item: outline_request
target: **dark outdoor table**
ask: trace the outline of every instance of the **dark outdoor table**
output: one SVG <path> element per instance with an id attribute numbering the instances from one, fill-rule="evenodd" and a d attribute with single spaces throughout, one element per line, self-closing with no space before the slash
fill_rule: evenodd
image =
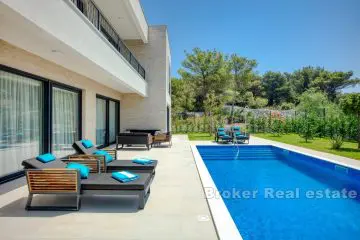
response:
<path id="1" fill-rule="evenodd" d="M 160 131 L 160 129 L 126 129 L 126 131 L 128 131 L 132 133 L 150 133 L 153 137 L 157 131 Z"/>

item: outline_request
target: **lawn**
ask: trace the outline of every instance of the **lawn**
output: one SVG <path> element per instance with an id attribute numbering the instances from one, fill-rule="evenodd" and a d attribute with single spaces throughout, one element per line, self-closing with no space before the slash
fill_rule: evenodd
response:
<path id="1" fill-rule="evenodd" d="M 214 140 L 214 135 L 210 135 L 209 133 L 188 133 L 188 136 L 189 140 L 193 141 L 198 140 L 202 140 L 206 141 L 210 140 Z"/>
<path id="2" fill-rule="evenodd" d="M 304 139 L 299 136 L 295 134 L 289 134 L 278 136 L 271 134 L 262 134 L 254 134 L 254 136 L 284 143 L 298 146 L 315 150 L 329 153 L 346 157 L 355 159 L 360 160 L 360 151 L 357 147 L 357 142 L 344 142 L 341 148 L 337 150 L 331 148 L 331 144 L 329 139 L 321 138 L 317 138 L 310 141 L 307 144 Z"/>

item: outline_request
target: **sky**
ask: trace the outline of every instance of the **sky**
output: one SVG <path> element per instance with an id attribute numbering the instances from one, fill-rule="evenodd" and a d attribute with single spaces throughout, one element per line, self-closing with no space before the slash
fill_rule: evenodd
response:
<path id="1" fill-rule="evenodd" d="M 355 77 L 360 77 L 360 0 L 141 0 L 142 5 L 149 25 L 167 25 L 169 34 L 172 58 L 172 76 L 178 76 L 177 71 L 185 57 L 184 51 L 190 52 L 193 48 L 198 47 L 202 49 L 214 49 L 228 54 L 235 53 L 258 61 L 258 71 L 262 73 L 269 71 L 291 72 L 305 66 L 320 66 L 333 71 L 353 71 Z M 360 92 L 360 85 L 344 91 L 348 92 Z"/>

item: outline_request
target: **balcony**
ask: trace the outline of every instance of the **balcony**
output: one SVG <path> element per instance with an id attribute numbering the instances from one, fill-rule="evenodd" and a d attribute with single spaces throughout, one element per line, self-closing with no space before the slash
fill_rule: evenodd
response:
<path id="1" fill-rule="evenodd" d="M 124 6 L 118 4 L 128 1 L 111 1 L 106 5 L 101 5 L 101 10 L 97 10 L 93 2 L 82 0 L 80 4 L 71 0 L 48 1 L 38 0 L 25 1 L 21 0 L 0 0 L 0 35 L 3 40 L 12 45 L 81 75 L 117 91 L 121 93 L 133 93 L 146 98 L 148 85 L 145 79 L 145 71 L 123 42 L 122 39 L 132 39 L 140 41 L 145 28 L 136 28 L 138 18 L 131 18 L 135 11 L 130 7 L 121 9 L 122 19 L 118 19 L 117 15 L 111 15 L 111 26 L 108 19 L 105 19 L 100 11 L 108 13 L 112 3 L 114 10 Z M 115 32 L 113 26 L 117 27 Z"/>
<path id="2" fill-rule="evenodd" d="M 131 65 L 142 77 L 144 80 L 146 75 L 144 68 L 140 65 L 138 61 L 131 52 L 126 46 L 121 39 L 117 33 L 101 12 L 93 2 L 89 0 L 71 0 L 75 5 L 88 19 L 104 36 L 114 47 Z"/>

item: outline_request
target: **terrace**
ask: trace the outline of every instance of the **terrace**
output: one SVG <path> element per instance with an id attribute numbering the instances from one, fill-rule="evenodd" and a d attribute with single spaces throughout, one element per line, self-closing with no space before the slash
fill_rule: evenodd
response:
<path id="1" fill-rule="evenodd" d="M 140 154 L 145 154 L 150 157 L 159 160 L 155 178 L 151 186 L 151 193 L 144 210 L 137 210 L 137 201 L 131 198 L 121 197 L 109 197 L 99 196 L 82 198 L 82 207 L 79 212 L 39 211 L 26 211 L 24 207 L 26 202 L 28 190 L 24 178 L 2 186 L 0 200 L 0 223 L 1 227 L 0 238 L 5 239 L 125 239 L 217 239 L 216 233 L 211 216 L 193 158 L 190 147 L 190 143 L 185 136 L 176 136 L 173 141 L 173 146 L 169 148 L 157 147 L 146 153 L 134 150 L 119 151 L 119 155 L 123 158 L 130 158 Z M 52 198 L 40 196 L 33 203 L 64 203 L 70 199 L 59 196 Z"/>
<path id="2" fill-rule="evenodd" d="M 150 197 L 144 209 L 138 211 L 136 201 L 130 197 L 96 196 L 82 198 L 82 206 L 79 212 L 55 211 L 28 211 L 24 209 L 28 192 L 25 179 L 23 178 L 4 185 L 1 190 L 0 203 L 0 222 L 2 229 L 0 235 L 1 239 L 74 239 L 124 239 L 232 239 L 231 230 L 227 223 L 229 215 L 224 212 L 224 208 L 217 209 L 212 206 L 212 200 L 207 200 L 203 188 L 207 184 L 199 166 L 192 153 L 191 146 L 200 145 L 217 145 L 212 141 L 189 141 L 186 135 L 174 135 L 172 148 L 162 147 L 156 147 L 145 154 L 150 157 L 159 160 L 155 178 L 152 184 Z M 271 145 L 327 159 L 338 164 L 360 168 L 360 162 L 354 160 L 326 153 L 319 152 L 272 141 L 251 137 L 249 145 Z M 33 202 L 44 204 L 65 203 L 71 199 L 59 196 L 51 197 L 38 196 Z M 118 151 L 120 158 L 129 158 L 143 153 L 137 149 L 127 149 Z M 95 227 L 89 229 L 90 225 Z"/>

